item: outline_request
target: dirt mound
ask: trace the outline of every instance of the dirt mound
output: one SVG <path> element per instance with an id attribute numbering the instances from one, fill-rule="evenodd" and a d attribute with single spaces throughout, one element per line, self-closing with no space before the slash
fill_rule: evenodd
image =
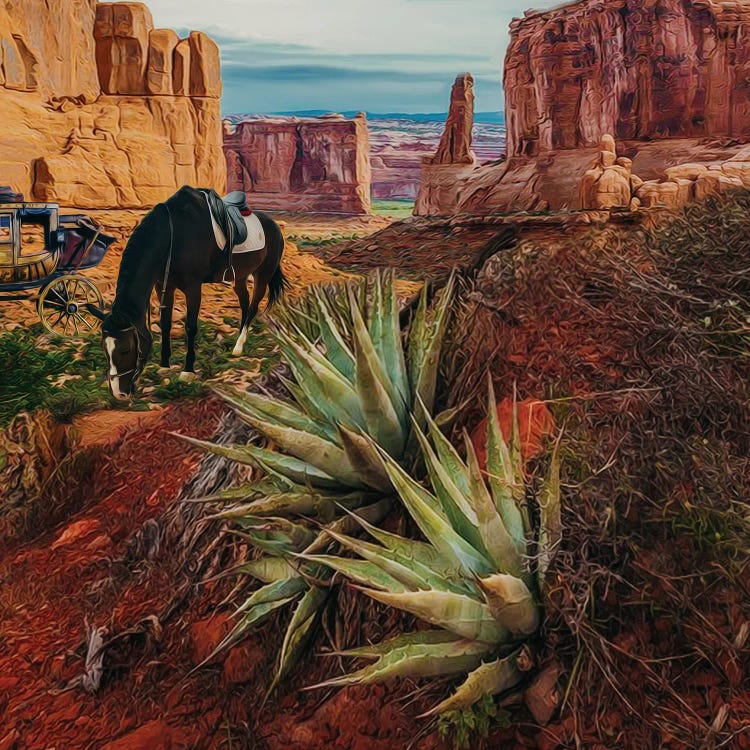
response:
<path id="1" fill-rule="evenodd" d="M 655 229 L 610 227 L 602 231 L 568 230 L 542 241 L 528 240 L 487 262 L 454 325 L 463 342 L 450 366 L 458 386 L 449 395 L 451 405 L 470 400 L 463 420 L 472 425 L 481 414 L 485 371 L 491 370 L 499 398 L 511 394 L 515 382 L 520 397 L 545 400 L 565 432 L 561 447 L 566 476 L 565 546 L 558 561 L 547 626 L 549 653 L 565 660 L 570 681 L 563 719 L 539 737 L 539 747 L 673 748 L 750 747 L 750 599 L 747 589 L 750 476 L 750 346 L 747 323 L 750 318 L 750 195 L 692 208 Z"/>

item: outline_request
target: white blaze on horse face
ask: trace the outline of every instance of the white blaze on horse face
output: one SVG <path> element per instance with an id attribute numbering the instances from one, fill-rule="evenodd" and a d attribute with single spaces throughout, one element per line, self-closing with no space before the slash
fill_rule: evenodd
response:
<path id="1" fill-rule="evenodd" d="M 237 341 L 232 353 L 234 357 L 235 356 L 241 356 L 243 352 L 244 347 L 247 337 L 248 330 L 248 326 L 246 324 L 241 330 L 240 334 Z"/>
<path id="2" fill-rule="evenodd" d="M 113 361 L 113 354 L 116 343 L 115 337 L 105 337 L 105 346 L 109 362 L 109 370 L 108 374 L 111 392 L 114 397 L 119 400 L 127 400 L 127 395 L 120 392 L 119 383 L 119 378 L 118 373 Z"/>

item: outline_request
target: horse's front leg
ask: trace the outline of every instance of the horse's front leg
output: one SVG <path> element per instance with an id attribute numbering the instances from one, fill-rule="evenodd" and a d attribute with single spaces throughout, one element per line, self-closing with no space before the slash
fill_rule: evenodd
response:
<path id="1" fill-rule="evenodd" d="M 169 286 L 162 296 L 161 289 L 157 289 L 160 305 L 160 321 L 161 339 L 160 366 L 165 369 L 170 367 L 171 351 L 171 333 L 174 298 L 174 287 Z"/>
<path id="2" fill-rule="evenodd" d="M 242 355 L 245 342 L 247 337 L 248 315 L 250 304 L 250 298 L 247 287 L 247 278 L 238 278 L 235 279 L 234 289 L 241 307 L 240 333 L 232 353 L 235 357 Z"/>
<path id="3" fill-rule="evenodd" d="M 196 378 L 194 367 L 196 358 L 195 345 L 198 330 L 198 320 L 201 304 L 201 300 L 202 290 L 199 284 L 185 292 L 187 308 L 185 324 L 187 343 L 187 354 L 185 368 L 180 376 L 180 380 L 191 382 Z"/>

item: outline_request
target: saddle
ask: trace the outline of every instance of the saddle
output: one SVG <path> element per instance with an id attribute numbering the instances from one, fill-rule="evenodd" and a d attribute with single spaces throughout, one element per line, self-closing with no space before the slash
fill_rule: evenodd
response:
<path id="1" fill-rule="evenodd" d="M 248 229 L 242 212 L 249 212 L 246 194 L 241 191 L 234 191 L 222 198 L 213 190 L 206 190 L 205 192 L 211 212 L 227 240 L 227 244 L 224 250 L 230 255 L 233 248 L 244 243 L 247 239 Z"/>

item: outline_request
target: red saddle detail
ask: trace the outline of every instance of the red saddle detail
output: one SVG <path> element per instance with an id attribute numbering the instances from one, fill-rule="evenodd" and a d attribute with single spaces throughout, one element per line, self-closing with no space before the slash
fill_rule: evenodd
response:
<path id="1" fill-rule="evenodd" d="M 248 210 L 241 210 L 240 212 L 242 216 L 249 216 L 253 213 L 251 209 L 246 209 Z"/>

